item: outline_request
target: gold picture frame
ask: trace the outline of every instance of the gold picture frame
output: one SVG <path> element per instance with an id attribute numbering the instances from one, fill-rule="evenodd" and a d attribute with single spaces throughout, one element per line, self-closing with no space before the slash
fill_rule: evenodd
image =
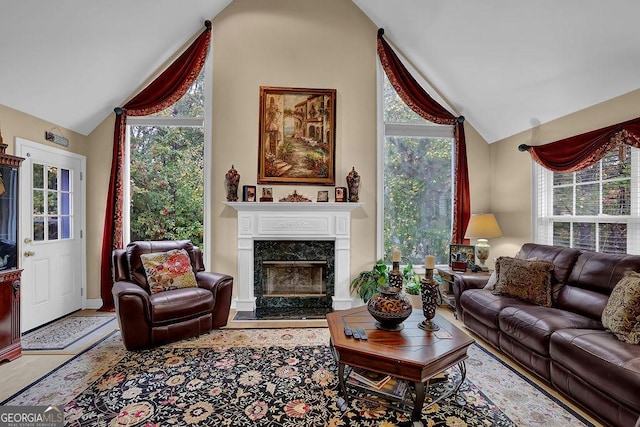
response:
<path id="1" fill-rule="evenodd" d="M 331 186 L 335 185 L 335 135 L 336 89 L 319 89 L 272 87 L 260 86 L 260 95 L 258 184 L 283 184 L 324 185 Z"/>

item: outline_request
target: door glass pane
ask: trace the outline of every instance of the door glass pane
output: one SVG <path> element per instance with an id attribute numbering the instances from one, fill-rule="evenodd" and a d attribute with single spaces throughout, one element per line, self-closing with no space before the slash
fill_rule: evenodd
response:
<path id="1" fill-rule="evenodd" d="M 41 215 L 45 213 L 44 210 L 44 191 L 38 190 L 33 190 L 33 214 L 37 215 Z"/>
<path id="2" fill-rule="evenodd" d="M 70 171 L 67 169 L 61 169 L 61 191 L 70 191 Z"/>
<path id="3" fill-rule="evenodd" d="M 69 193 L 61 193 L 60 208 L 60 214 L 64 215 L 68 215 L 71 213 L 71 209 L 70 202 L 71 198 Z"/>
<path id="4" fill-rule="evenodd" d="M 58 218 L 56 217 L 50 217 L 48 221 L 48 240 L 57 240 L 58 238 Z"/>
<path id="5" fill-rule="evenodd" d="M 58 193 L 54 191 L 49 191 L 48 194 L 48 208 L 47 212 L 50 214 L 58 214 Z"/>
<path id="6" fill-rule="evenodd" d="M 33 165 L 32 178 L 33 183 L 32 187 L 34 188 L 43 189 L 44 187 L 44 167 L 42 164 L 38 164 L 34 163 Z"/>
<path id="7" fill-rule="evenodd" d="M 53 190 L 57 190 L 58 188 L 58 169 L 59 168 L 50 166 L 49 168 L 48 166 L 48 189 Z"/>
<path id="8" fill-rule="evenodd" d="M 33 222 L 33 237 L 34 241 L 43 241 L 44 239 L 44 217 L 40 216 L 36 217 L 34 217 Z"/>
<path id="9" fill-rule="evenodd" d="M 67 239 L 71 238 L 71 220 L 69 216 L 64 216 L 60 218 L 61 226 L 61 238 L 63 239 Z"/>

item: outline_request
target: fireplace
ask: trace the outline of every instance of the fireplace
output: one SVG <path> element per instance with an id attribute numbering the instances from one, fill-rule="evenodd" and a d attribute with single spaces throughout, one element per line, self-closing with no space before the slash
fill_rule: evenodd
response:
<path id="1" fill-rule="evenodd" d="M 279 317 L 283 314 L 295 314 L 301 317 L 323 317 L 328 312 L 332 311 L 332 298 L 334 291 L 334 278 L 335 250 L 333 241 L 299 241 L 283 240 L 265 241 L 255 240 L 254 245 L 254 289 L 256 318 Z"/>
<path id="2" fill-rule="evenodd" d="M 302 295 L 286 297 L 304 305 L 319 305 L 318 300 L 323 300 L 324 309 L 342 310 L 351 308 L 353 303 L 350 293 L 350 263 L 351 235 L 350 231 L 351 211 L 359 207 L 361 203 L 309 202 L 223 202 L 226 206 L 237 211 L 238 225 L 236 293 L 231 306 L 239 312 L 253 312 L 262 304 L 279 305 L 280 309 L 293 302 L 284 302 L 275 295 L 265 297 L 264 292 L 263 261 L 326 261 L 327 265 L 322 274 L 325 278 L 325 296 Z M 282 250 L 283 255 L 277 257 L 262 255 L 255 249 L 263 244 L 272 249 L 271 254 Z M 301 243 L 315 254 L 299 258 L 300 251 L 297 245 Z M 276 245 L 283 241 L 295 249 L 275 249 Z M 323 255 L 316 254 L 322 245 L 330 245 L 329 249 L 323 248 Z M 256 257 L 260 258 L 260 263 L 256 262 Z"/>

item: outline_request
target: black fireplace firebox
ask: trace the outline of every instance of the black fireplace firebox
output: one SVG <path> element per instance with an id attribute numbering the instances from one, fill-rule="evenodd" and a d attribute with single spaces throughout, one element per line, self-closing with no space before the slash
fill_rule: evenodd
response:
<path id="1" fill-rule="evenodd" d="M 254 245 L 254 294 L 256 298 L 255 318 L 323 318 L 327 313 L 332 311 L 332 298 L 334 290 L 335 246 L 334 241 L 293 241 L 289 240 L 267 241 L 255 240 Z"/>

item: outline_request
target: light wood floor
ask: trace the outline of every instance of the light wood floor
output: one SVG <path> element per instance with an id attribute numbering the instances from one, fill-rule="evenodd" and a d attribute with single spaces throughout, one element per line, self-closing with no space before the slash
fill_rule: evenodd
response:
<path id="1" fill-rule="evenodd" d="M 72 349 L 58 352 L 54 351 L 24 351 L 21 357 L 11 362 L 0 364 L 0 402 L 5 400 L 48 373 L 112 331 L 117 326 L 117 322 L 111 322 L 82 341 L 74 345 Z M 596 426 L 603 426 L 579 408 L 569 402 L 556 392 L 514 363 L 500 352 L 487 344 L 480 338 L 467 329 L 461 322 L 454 318 L 453 311 L 447 307 L 440 307 L 437 312 L 474 338 L 478 344 L 486 348 L 535 383 Z M 326 320 L 305 320 L 287 321 L 270 320 L 254 321 L 250 320 L 236 321 L 231 320 L 236 313 L 232 310 L 227 328 L 233 329 L 252 328 L 280 328 L 303 327 L 327 327 Z M 82 315 L 95 314 L 95 310 L 85 310 Z"/>

